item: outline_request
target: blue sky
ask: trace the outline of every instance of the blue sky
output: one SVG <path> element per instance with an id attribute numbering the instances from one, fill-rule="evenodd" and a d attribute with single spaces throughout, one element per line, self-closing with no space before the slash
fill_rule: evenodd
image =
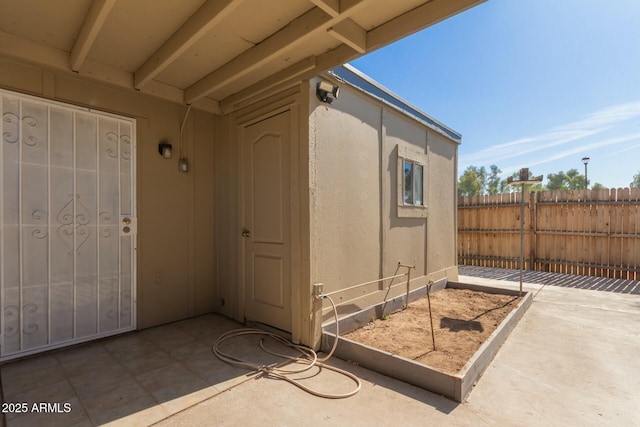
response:
<path id="1" fill-rule="evenodd" d="M 461 173 L 469 165 L 482 166 L 497 165 L 506 176 L 522 167 L 529 167 L 537 176 L 575 168 L 584 173 L 581 157 L 589 156 L 588 177 L 591 184 L 598 182 L 608 187 L 627 187 L 636 173 L 640 172 L 640 0 L 490 0 L 485 3 L 350 63 L 417 107 L 462 134 L 462 144 L 459 151 L 459 169 Z"/>

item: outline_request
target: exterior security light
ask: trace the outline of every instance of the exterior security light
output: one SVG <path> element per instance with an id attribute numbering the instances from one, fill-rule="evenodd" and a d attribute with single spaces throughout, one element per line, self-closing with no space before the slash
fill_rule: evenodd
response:
<path id="1" fill-rule="evenodd" d="M 158 150 L 160 155 L 164 158 L 169 159 L 172 157 L 172 145 L 168 143 L 164 142 L 160 142 L 158 146 Z"/>
<path id="2" fill-rule="evenodd" d="M 339 94 L 339 86 L 323 80 L 323 81 L 318 82 L 316 89 L 316 94 L 319 100 L 323 102 L 331 104 L 334 100 L 338 98 Z"/>

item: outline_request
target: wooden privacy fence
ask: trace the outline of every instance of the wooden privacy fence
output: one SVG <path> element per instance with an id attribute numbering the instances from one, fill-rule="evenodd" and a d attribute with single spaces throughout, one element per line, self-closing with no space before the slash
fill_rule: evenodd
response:
<path id="1" fill-rule="evenodd" d="M 524 235 L 524 269 L 531 270 L 636 280 L 640 280 L 640 188 L 622 189 L 550 191 L 525 193 Z M 519 268 L 520 246 L 520 193 L 481 196 L 460 197 L 458 204 L 458 264 L 504 268 Z"/>

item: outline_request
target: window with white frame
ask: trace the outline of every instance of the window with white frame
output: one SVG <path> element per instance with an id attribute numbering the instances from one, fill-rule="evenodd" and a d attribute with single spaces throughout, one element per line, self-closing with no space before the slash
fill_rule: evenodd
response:
<path id="1" fill-rule="evenodd" d="M 403 199 L 404 205 L 417 206 L 424 206 L 424 191 L 423 186 L 424 180 L 424 166 L 417 162 L 407 159 L 403 159 Z"/>

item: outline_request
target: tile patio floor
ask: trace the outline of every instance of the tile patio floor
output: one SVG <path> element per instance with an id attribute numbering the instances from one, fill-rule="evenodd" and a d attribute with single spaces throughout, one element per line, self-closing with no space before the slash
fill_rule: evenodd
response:
<path id="1" fill-rule="evenodd" d="M 328 425 L 365 426 L 376 425 L 525 426 L 564 426 L 639 425 L 640 366 L 637 362 L 640 346 L 640 301 L 636 292 L 638 283 L 625 283 L 536 275 L 524 288 L 534 293 L 534 302 L 487 370 L 465 403 L 461 404 L 349 363 L 333 358 L 329 363 L 355 373 L 362 380 L 363 389 L 350 399 L 318 399 L 283 381 L 261 379 L 251 382 L 247 371 L 232 367 L 218 360 L 210 348 L 220 334 L 243 326 L 220 316 L 209 315 L 43 354 L 2 365 L 0 375 L 5 402 L 70 402 L 73 411 L 65 414 L 7 414 L 0 418 L 0 426 L 86 426 L 107 424 L 122 425 L 199 426 Z M 463 282 L 517 289 L 512 272 L 474 269 L 461 270 Z M 257 363 L 269 364 L 276 360 L 259 349 L 255 338 L 243 337 L 228 344 L 229 352 Z M 308 372 L 303 380 L 313 382 L 313 388 L 337 393 L 351 391 L 353 384 L 335 376 Z"/>
<path id="2" fill-rule="evenodd" d="M 30 409 L 33 403 L 71 403 L 71 411 L 67 413 L 4 413 L 4 424 L 9 427 L 20 426 L 81 426 L 104 425 L 112 422 L 130 425 L 149 425 L 222 392 L 250 378 L 248 371 L 233 367 L 219 360 L 212 352 L 212 346 L 219 334 L 243 326 L 219 315 L 207 315 L 195 318 L 46 353 L 13 362 L 8 362 L 0 367 L 3 402 L 28 403 Z M 257 339 L 242 337 L 228 344 L 235 347 L 234 354 L 251 354 L 252 360 L 268 358 L 257 346 Z"/>

